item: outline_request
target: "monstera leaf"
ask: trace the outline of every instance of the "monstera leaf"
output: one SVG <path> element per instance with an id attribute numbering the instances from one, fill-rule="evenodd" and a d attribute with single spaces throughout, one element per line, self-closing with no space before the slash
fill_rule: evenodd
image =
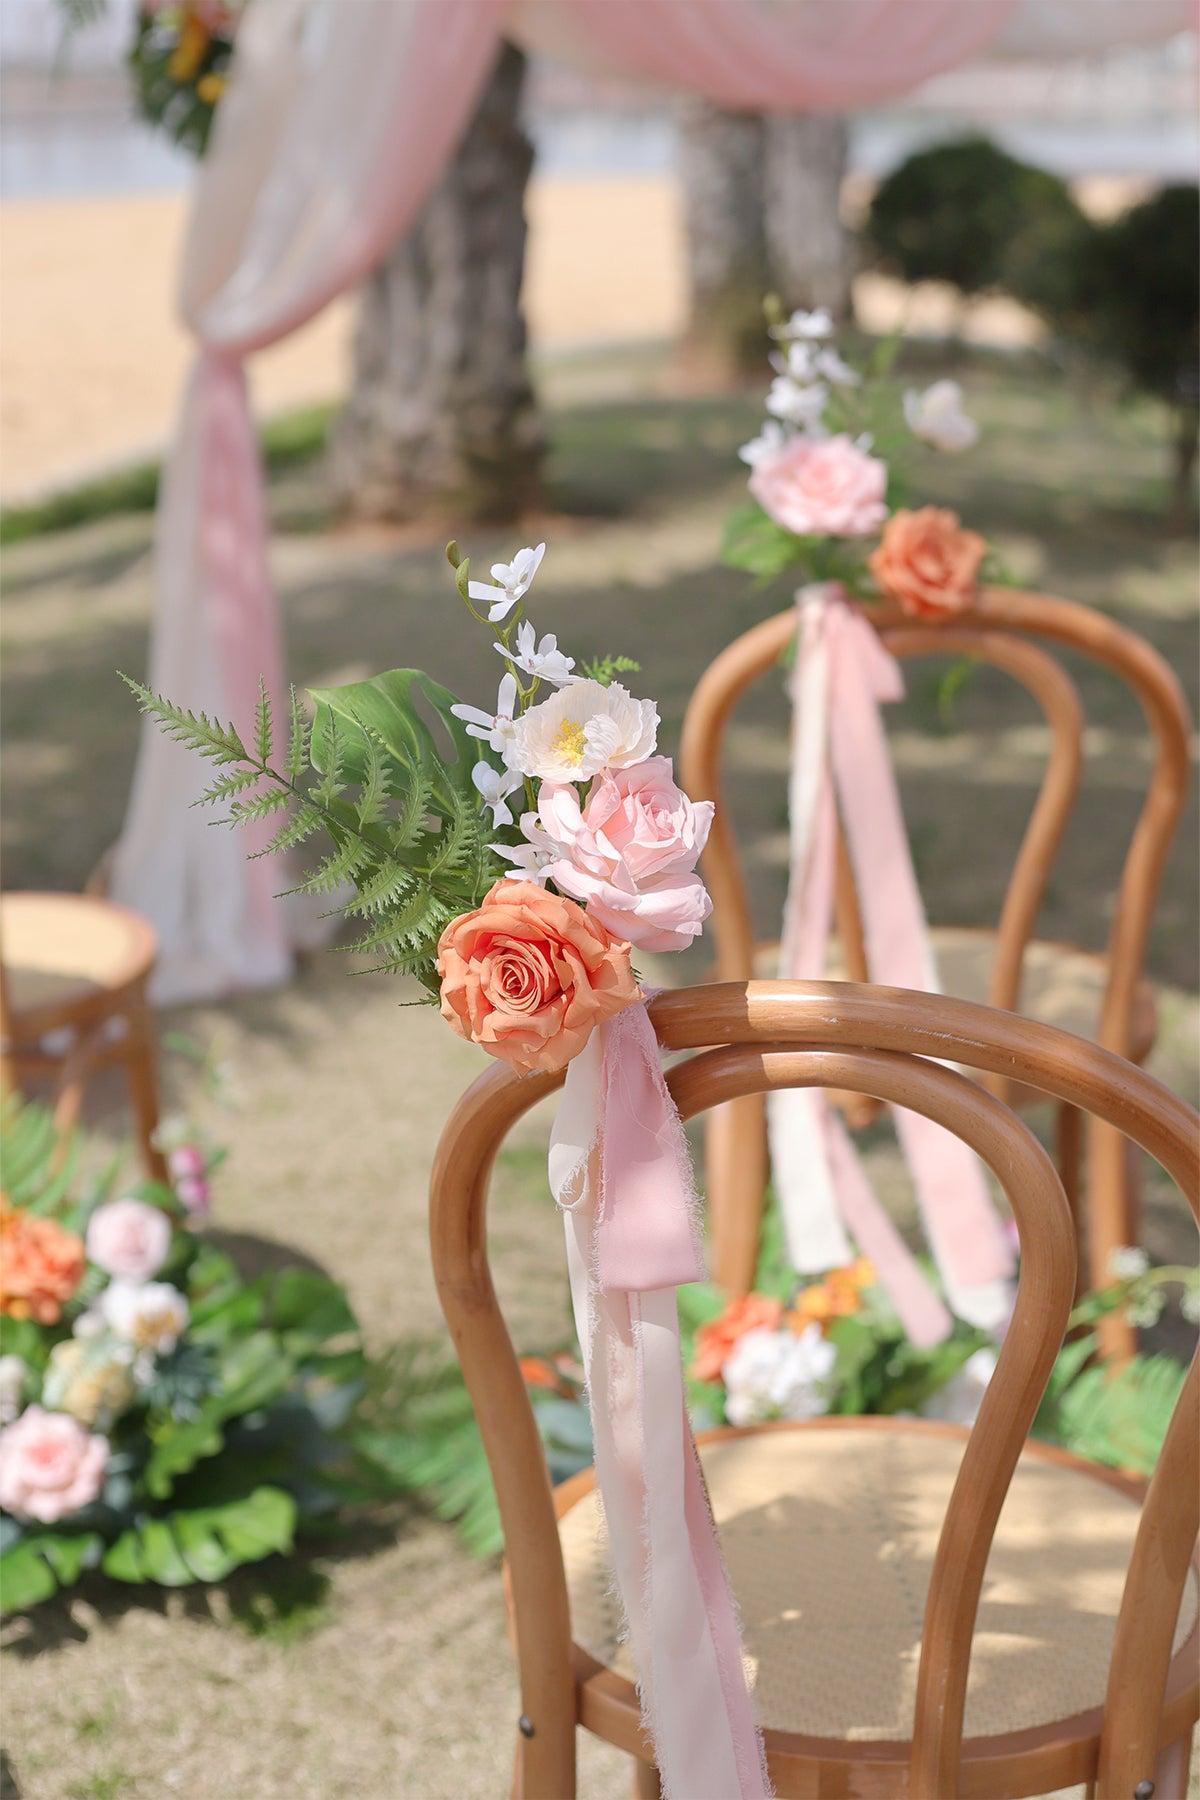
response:
<path id="1" fill-rule="evenodd" d="M 454 809 L 456 796 L 476 809 L 479 802 L 471 781 L 471 769 L 481 759 L 494 761 L 485 744 L 471 736 L 451 711 L 458 698 L 420 670 L 402 667 L 353 684 L 309 690 L 316 709 L 313 737 L 313 765 L 325 774 L 332 717 L 346 741 L 345 772 L 352 780 L 364 781 L 369 765 L 369 742 L 372 738 L 385 749 L 394 792 L 399 798 L 415 787 L 428 787 L 431 808 L 449 817 Z M 417 706 L 419 697 L 438 721 L 448 742 L 440 746 Z"/>

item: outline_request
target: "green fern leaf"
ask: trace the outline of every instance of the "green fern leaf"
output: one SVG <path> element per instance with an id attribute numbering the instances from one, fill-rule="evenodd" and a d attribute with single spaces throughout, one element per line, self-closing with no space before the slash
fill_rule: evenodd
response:
<path id="1" fill-rule="evenodd" d="M 245 790 L 254 785 L 262 779 L 261 770 L 251 767 L 220 776 L 196 801 L 192 802 L 193 806 L 209 805 L 217 803 Z"/>
<path id="2" fill-rule="evenodd" d="M 388 776 L 382 749 L 374 734 L 367 734 L 364 771 L 357 808 L 358 823 L 360 830 L 383 820 L 385 804 L 389 796 Z"/>
<path id="3" fill-rule="evenodd" d="M 310 729 L 302 714 L 297 690 L 293 684 L 290 690 L 290 712 L 289 741 L 285 767 L 288 778 L 294 783 L 298 781 L 309 760 Z"/>
<path id="4" fill-rule="evenodd" d="M 234 727 L 209 719 L 205 713 L 196 714 L 173 703 L 122 673 L 121 678 L 134 694 L 142 711 L 155 720 L 168 736 L 196 752 L 220 764 L 252 761 Z"/>
<path id="5" fill-rule="evenodd" d="M 269 816 L 289 805 L 292 797 L 288 790 L 280 786 L 272 786 L 247 801 L 233 801 L 230 806 L 229 823 L 240 825 Z"/>
<path id="6" fill-rule="evenodd" d="M 381 919 L 346 948 L 361 954 L 382 948 L 389 954 L 407 949 L 427 948 L 454 913 L 423 884 L 406 898 L 399 906 L 389 910 Z"/>
<path id="7" fill-rule="evenodd" d="M 322 740 L 322 759 L 324 770 L 323 778 L 313 792 L 316 799 L 327 804 L 344 791 L 345 739 L 337 717 L 331 710 L 326 716 Z"/>
<path id="8" fill-rule="evenodd" d="M 400 809 L 389 823 L 389 838 L 394 851 L 414 850 L 420 840 L 432 803 L 432 784 L 424 775 L 415 775 L 407 785 L 401 798 Z"/>
<path id="9" fill-rule="evenodd" d="M 437 842 L 436 852 L 425 870 L 431 878 L 441 873 L 449 872 L 461 866 L 472 846 L 480 815 L 471 811 L 463 798 L 455 790 L 451 795 L 451 813 Z"/>
<path id="10" fill-rule="evenodd" d="M 370 858 L 370 848 L 355 838 L 349 838 L 326 857 L 310 875 L 288 893 L 316 894 L 332 892 L 341 882 L 352 880 Z"/>
<path id="11" fill-rule="evenodd" d="M 264 848 L 251 854 L 255 857 L 279 854 L 296 847 L 311 837 L 324 823 L 322 816 L 315 808 L 302 803 L 294 816 L 283 824 Z"/>
<path id="12" fill-rule="evenodd" d="M 260 763 L 267 764 L 271 761 L 273 742 L 273 727 L 271 701 L 264 677 L 260 676 L 258 698 L 255 717 L 255 732 L 257 753 Z"/>
<path id="13" fill-rule="evenodd" d="M 355 898 L 346 908 L 347 913 L 365 916 L 383 911 L 395 905 L 411 887 L 415 878 L 412 872 L 399 863 L 389 859 L 371 875 L 357 884 L 358 888 Z"/>

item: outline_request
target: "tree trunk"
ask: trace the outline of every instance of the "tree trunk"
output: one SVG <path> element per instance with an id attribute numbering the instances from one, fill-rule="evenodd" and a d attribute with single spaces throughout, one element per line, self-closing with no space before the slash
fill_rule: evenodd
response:
<path id="1" fill-rule="evenodd" d="M 847 317 L 851 308 L 852 245 L 840 215 L 840 194 L 847 163 L 848 134 L 845 120 L 839 116 L 776 114 L 765 117 L 764 198 L 766 244 L 772 286 L 787 307 L 827 308 L 838 320 Z"/>
<path id="2" fill-rule="evenodd" d="M 763 206 L 764 120 L 760 114 L 728 112 L 701 100 L 687 100 L 680 108 L 680 171 L 683 189 L 690 298 L 688 326 L 682 350 L 683 365 L 695 376 L 721 381 L 762 368 L 764 334 L 763 299 L 769 285 Z"/>
<path id="3" fill-rule="evenodd" d="M 534 150 L 520 123 L 520 101 L 526 66 L 523 54 L 505 45 L 458 151 L 415 226 L 362 289 L 354 347 L 352 392 L 332 435 L 332 478 L 339 498 L 357 515 L 399 520 L 439 513 L 458 523 L 511 520 L 539 498 L 543 440 L 527 369 L 525 325 L 520 302 L 526 235 L 523 201 Z"/>

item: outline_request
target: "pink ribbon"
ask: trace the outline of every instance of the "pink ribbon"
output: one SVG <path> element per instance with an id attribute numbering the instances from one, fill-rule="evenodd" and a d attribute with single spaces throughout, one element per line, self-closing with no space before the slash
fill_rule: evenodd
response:
<path id="1" fill-rule="evenodd" d="M 791 790 L 791 872 L 779 971 L 785 978 L 824 979 L 832 920 L 837 821 L 840 816 L 859 896 L 869 978 L 883 984 L 937 992 L 938 981 L 879 707 L 904 693 L 900 669 L 864 616 L 847 603 L 839 586 L 830 584 L 799 592 L 799 644 L 792 682 L 794 713 Z M 800 1269 L 820 1269 L 847 1258 L 846 1228 L 871 1260 L 912 1340 L 925 1345 L 946 1335 L 952 1322 L 872 1191 L 848 1134 L 824 1094 L 814 1090 L 786 1090 L 768 1097 L 768 1114 L 775 1174 L 792 1258 Z M 933 1253 L 955 1312 L 987 1328 L 999 1327 L 1007 1316 L 1013 1256 L 990 1199 L 980 1164 L 964 1143 L 921 1115 L 895 1107 L 894 1120 Z"/>
<path id="2" fill-rule="evenodd" d="M 721 1796 L 721 1800 L 764 1800 L 771 1790 L 744 1675 L 737 1617 L 688 1418 L 682 1372 L 675 1286 L 705 1276 L 698 1231 L 698 1207 L 683 1128 L 663 1077 L 658 1047 L 644 1004 L 638 1002 L 598 1029 L 570 1066 L 551 1136 L 550 1181 L 565 1218 L 572 1297 L 587 1374 L 597 1482 L 605 1513 L 613 1565 L 630 1632 L 643 1712 L 666 1800 Z"/>

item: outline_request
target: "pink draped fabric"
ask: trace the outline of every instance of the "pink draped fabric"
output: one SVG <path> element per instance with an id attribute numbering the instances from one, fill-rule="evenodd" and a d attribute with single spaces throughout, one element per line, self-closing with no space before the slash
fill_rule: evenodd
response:
<path id="1" fill-rule="evenodd" d="M 260 672 L 281 712 L 284 662 L 278 608 L 269 578 L 262 484 L 240 370 L 241 360 L 298 327 L 367 272 L 414 219 L 464 128 L 504 30 L 532 42 L 552 41 L 583 59 L 738 107 L 840 109 L 892 95 L 978 51 L 1012 16 L 1014 0 L 690 0 L 275 0 L 247 10 L 194 205 L 185 251 L 181 305 L 201 349 L 165 473 L 156 551 L 158 603 L 150 676 L 177 700 L 245 725 Z M 155 921 L 163 947 L 155 997 L 182 1000 L 285 979 L 305 919 L 269 897 L 270 871 L 216 847 L 205 818 L 187 809 L 202 783 L 184 755 L 149 728 L 143 734 L 130 806 L 114 859 L 113 892 Z"/>

